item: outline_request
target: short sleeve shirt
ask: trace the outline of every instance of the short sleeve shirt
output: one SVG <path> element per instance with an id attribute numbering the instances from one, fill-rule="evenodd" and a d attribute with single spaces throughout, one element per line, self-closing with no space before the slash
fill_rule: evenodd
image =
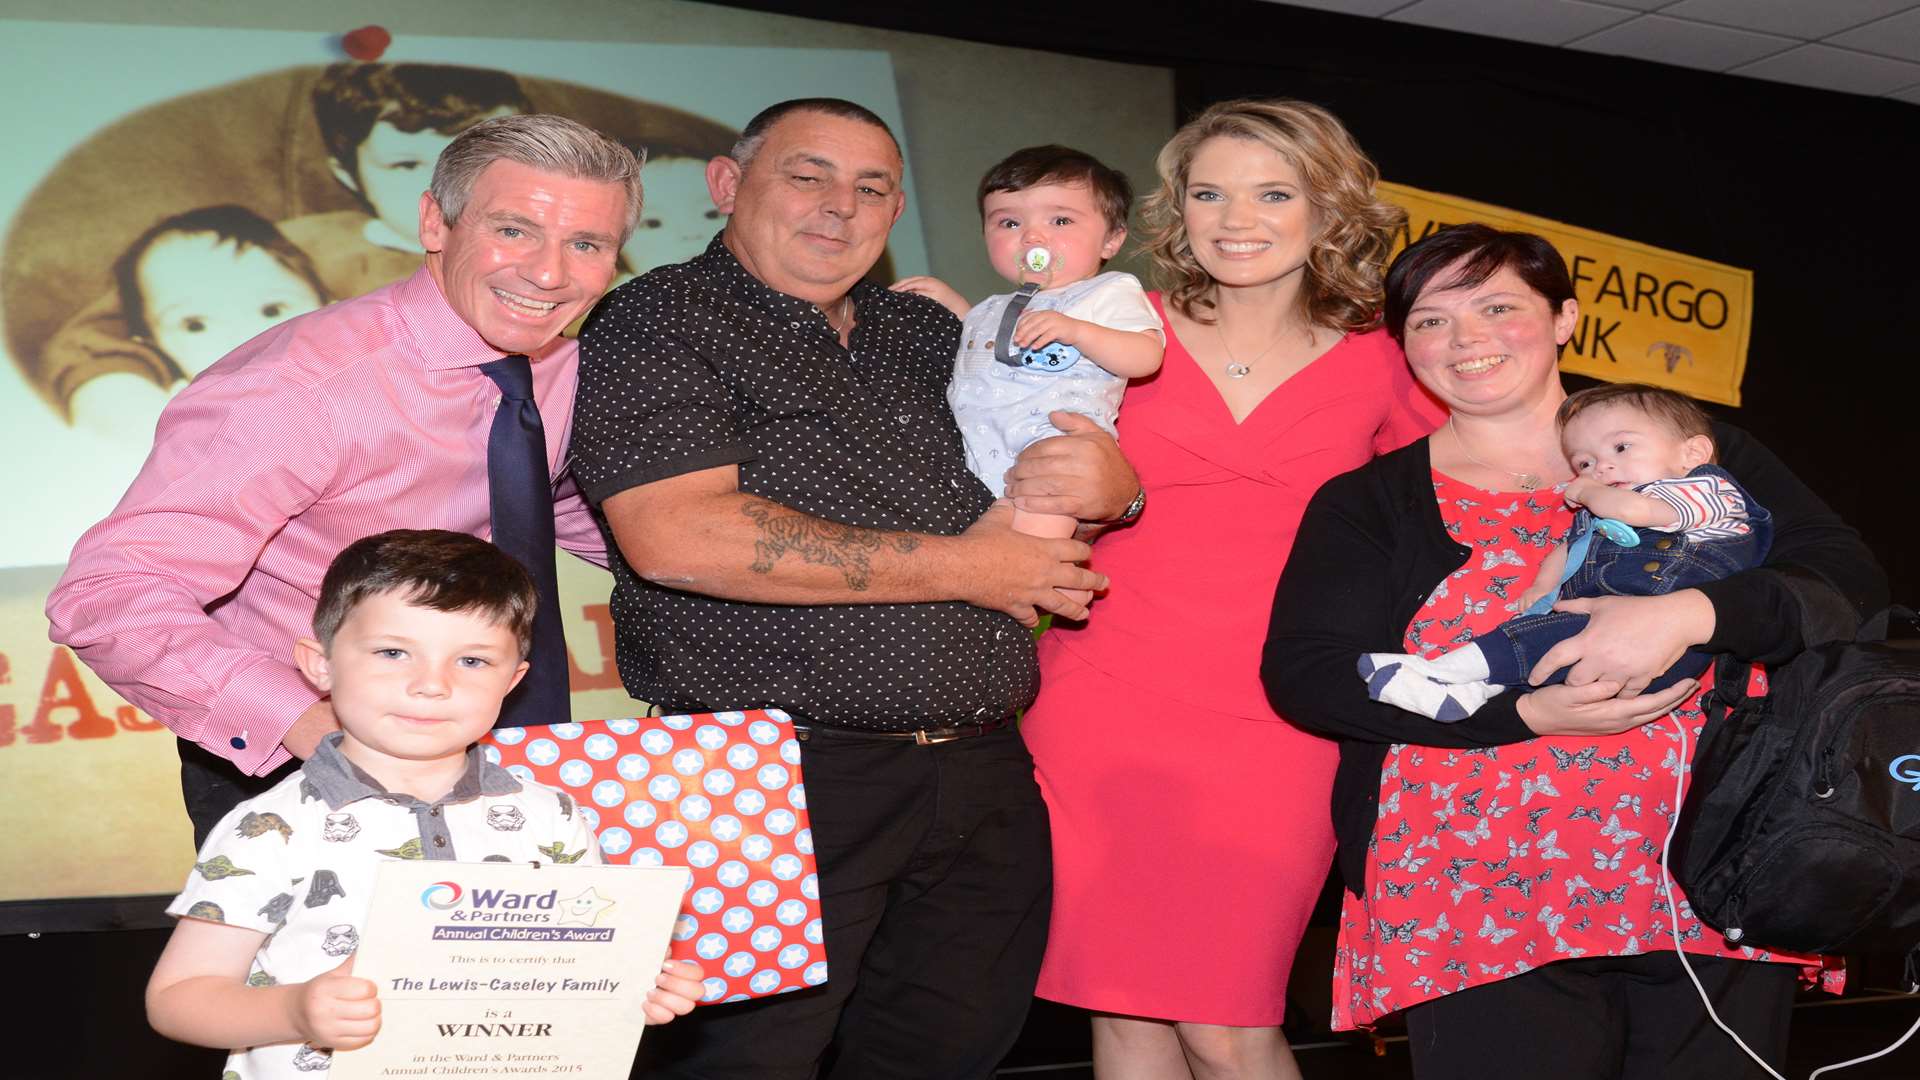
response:
<path id="1" fill-rule="evenodd" d="M 698 470 L 737 463 L 742 491 L 819 518 L 868 528 L 947 536 L 960 534 L 988 509 L 993 496 L 970 472 L 945 393 L 959 337 L 959 320 L 930 300 L 861 282 L 851 293 L 855 322 L 847 348 L 813 304 L 776 291 L 750 276 L 718 237 L 705 253 L 683 264 L 659 268 L 610 292 L 586 324 L 572 445 L 573 467 L 595 505 L 626 489 Z M 875 730 L 899 730 L 1000 719 L 1031 702 L 1039 678 L 1030 634 L 1007 615 L 961 603 L 790 606 L 735 602 L 650 584 L 614 559 L 616 659 L 628 693 L 672 711 L 778 707 L 803 722 Z M 796 559 L 805 537 L 773 538 L 767 557 Z"/>
<path id="2" fill-rule="evenodd" d="M 338 752 L 339 735 L 329 735 L 306 764 L 267 792 L 230 810 L 209 836 L 182 891 L 167 909 L 169 914 L 241 926 L 268 935 L 255 956 L 247 983 L 265 986 L 305 982 L 338 966 L 358 948 L 378 864 L 389 859 L 579 863 L 601 862 L 593 831 L 567 794 L 521 781 L 470 749 L 464 774 L 451 791 L 434 804 L 387 791 Z M 301 1043 L 235 1049 L 225 1068 L 243 1080 L 303 1077 L 328 1068 L 329 1052 Z"/>
<path id="3" fill-rule="evenodd" d="M 1053 411 L 1076 412 L 1095 420 L 1108 434 L 1117 436 L 1115 423 L 1126 388 L 1126 379 L 1099 367 L 1097 356 L 1084 356 L 1068 367 L 1052 370 L 1002 364 L 995 357 L 996 337 L 1013 294 L 999 294 L 976 304 L 963 321 L 962 339 L 947 395 L 965 442 L 970 467 L 997 497 L 1004 494 L 1004 473 L 1031 442 L 1061 433 L 1048 420 Z M 1133 332 L 1162 330 L 1162 323 L 1136 277 L 1126 273 L 1108 272 L 1058 288 L 1037 292 L 1025 307 L 1030 312 L 1056 310 L 1069 317 L 1107 328 Z"/>

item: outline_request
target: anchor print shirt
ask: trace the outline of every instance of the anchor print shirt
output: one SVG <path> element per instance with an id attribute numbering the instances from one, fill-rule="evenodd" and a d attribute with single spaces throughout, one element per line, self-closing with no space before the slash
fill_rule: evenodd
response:
<path id="1" fill-rule="evenodd" d="M 198 856 L 184 889 L 167 908 L 170 915 L 242 926 L 267 935 L 253 961 L 247 983 L 261 987 L 307 981 L 340 965 L 359 946 L 377 866 L 388 859 L 410 859 L 598 864 L 602 859 L 587 818 L 564 793 L 518 779 L 470 748 L 464 775 L 446 795 L 433 804 L 387 790 L 340 754 L 338 733 L 327 736 L 303 767 L 260 796 L 241 803 L 216 826 Z M 331 1052 L 297 1042 L 235 1049 L 224 1068 L 239 1080 L 296 1080 L 328 1069 Z"/>
<path id="2" fill-rule="evenodd" d="M 1569 958 L 1631 955 L 1672 948 L 1674 917 L 1661 884 L 1660 856 L 1675 809 L 1675 777 L 1685 772 L 1703 721 L 1697 693 L 1669 717 L 1614 737 L 1548 737 L 1471 751 L 1396 744 L 1390 747 L 1381 773 L 1377 822 L 1369 848 L 1362 896 L 1344 891 L 1334 970 L 1333 1025 L 1338 1030 L 1371 1026 L 1388 1013 Z M 1510 618 L 1544 557 L 1569 531 L 1573 518 L 1558 491 L 1488 492 L 1434 472 L 1432 481 L 1447 533 L 1476 554 L 1436 586 L 1406 630 L 1406 649 L 1430 658 Z M 1823 973 L 1818 959 L 1732 946 L 1696 919 L 1677 885 L 1679 936 L 1687 953 L 1803 964 L 1809 976 Z M 1840 971 L 1824 971 L 1825 988 L 1838 991 Z M 1764 676 L 1756 666 L 1750 692 L 1764 692 Z M 1678 725 L 1686 725 L 1688 760 L 1682 760 Z"/>

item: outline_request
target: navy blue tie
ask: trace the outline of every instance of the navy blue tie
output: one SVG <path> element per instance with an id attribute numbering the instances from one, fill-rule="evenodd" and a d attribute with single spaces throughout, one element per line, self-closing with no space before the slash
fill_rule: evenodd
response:
<path id="1" fill-rule="evenodd" d="M 533 578 L 538 595 L 529 672 L 505 701 L 496 727 L 514 727 L 570 721 L 568 666 L 557 593 L 552 487 L 543 425 L 534 397 L 530 362 L 525 355 L 513 355 L 479 366 L 501 391 L 501 400 L 491 426 L 488 443 L 488 472 L 493 543 L 521 562 Z"/>

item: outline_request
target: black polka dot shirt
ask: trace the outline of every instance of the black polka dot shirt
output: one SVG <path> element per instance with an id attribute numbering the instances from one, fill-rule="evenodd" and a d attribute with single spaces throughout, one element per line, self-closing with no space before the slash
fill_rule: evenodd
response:
<path id="1" fill-rule="evenodd" d="M 873 528 L 952 536 L 966 530 L 991 504 L 990 492 L 972 475 L 945 395 L 961 323 L 931 300 L 862 282 L 852 291 L 856 322 L 847 349 L 812 304 L 773 290 L 751 277 L 717 238 L 705 253 L 683 264 L 659 268 L 611 292 L 586 323 L 571 445 L 572 467 L 595 506 L 622 490 L 689 472 L 737 462 L 742 490 L 824 519 Z M 1031 635 L 1009 616 L 962 603 L 790 606 L 729 601 L 651 584 L 632 572 L 610 537 L 617 664 L 628 693 L 673 712 L 778 706 L 805 723 L 893 731 L 997 720 L 1031 703 L 1039 680 Z"/>

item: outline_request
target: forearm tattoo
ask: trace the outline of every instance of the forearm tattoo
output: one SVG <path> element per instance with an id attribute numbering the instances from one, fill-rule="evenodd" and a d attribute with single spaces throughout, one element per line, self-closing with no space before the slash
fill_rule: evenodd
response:
<path id="1" fill-rule="evenodd" d="M 788 553 L 797 554 L 805 563 L 839 568 L 850 591 L 865 591 L 871 584 L 873 555 L 884 549 L 908 555 L 922 544 L 917 536 L 826 521 L 790 510 L 772 502 L 756 500 L 746 503 L 741 511 L 760 528 L 755 543 L 755 559 L 748 568 L 756 574 L 771 573 L 775 564 Z"/>

